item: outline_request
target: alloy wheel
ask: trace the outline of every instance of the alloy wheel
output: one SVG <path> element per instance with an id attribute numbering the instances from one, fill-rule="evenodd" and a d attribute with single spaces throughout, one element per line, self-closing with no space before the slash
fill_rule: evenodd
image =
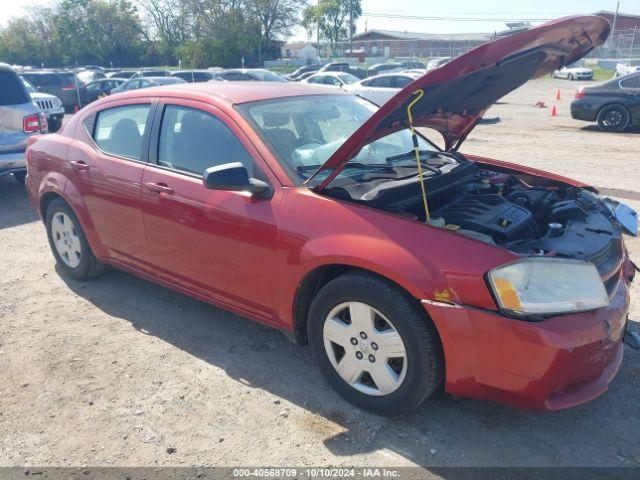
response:
<path id="1" fill-rule="evenodd" d="M 380 312 L 369 305 L 361 302 L 345 302 L 333 308 L 325 320 L 323 330 L 323 340 L 326 353 L 333 367 L 343 380 L 357 390 L 368 395 L 381 396 L 393 393 L 402 385 L 407 373 L 407 357 L 405 345 L 398 331 L 391 321 Z"/>
<path id="2" fill-rule="evenodd" d="M 76 268 L 80 264 L 82 251 L 81 242 L 73 220 L 64 212 L 56 212 L 51 221 L 51 229 L 54 245 L 59 256 L 66 265 L 71 268 Z"/>

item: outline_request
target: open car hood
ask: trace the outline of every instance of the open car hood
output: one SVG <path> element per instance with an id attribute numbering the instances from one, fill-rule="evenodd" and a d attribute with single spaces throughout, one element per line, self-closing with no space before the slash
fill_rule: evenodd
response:
<path id="1" fill-rule="evenodd" d="M 595 16 L 574 16 L 555 20 L 519 33 L 480 46 L 417 79 L 399 92 L 374 114 L 340 146 L 330 158 L 308 179 L 307 183 L 322 171 L 331 170 L 330 174 L 314 189 L 318 192 L 328 185 L 340 172 L 348 161 L 357 155 L 364 146 L 391 133 L 408 128 L 407 107 L 416 97 L 418 90 L 424 90 L 424 95 L 413 107 L 414 126 L 435 129 L 443 136 L 446 150 L 456 149 L 475 126 L 486 110 L 499 99 L 533 78 L 541 76 L 575 62 L 605 41 L 610 31 L 608 20 Z"/>

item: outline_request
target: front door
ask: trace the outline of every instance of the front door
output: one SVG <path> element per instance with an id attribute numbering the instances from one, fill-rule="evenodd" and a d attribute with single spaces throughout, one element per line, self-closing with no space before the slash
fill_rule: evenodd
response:
<path id="1" fill-rule="evenodd" d="M 277 229 L 273 213 L 273 205 L 277 200 L 277 194 L 270 200 L 252 198 L 248 193 L 210 190 L 203 186 L 202 175 L 206 168 L 221 164 L 240 161 L 247 167 L 250 176 L 267 180 L 257 160 L 258 155 L 246 138 L 229 119 L 209 105 L 186 100 L 161 106 L 163 115 L 157 114 L 158 122 L 154 127 L 151 158 L 142 176 L 143 215 L 152 262 L 156 265 L 158 275 L 222 303 L 231 305 L 267 319 L 275 318 L 276 300 L 276 275 L 274 263 Z"/>

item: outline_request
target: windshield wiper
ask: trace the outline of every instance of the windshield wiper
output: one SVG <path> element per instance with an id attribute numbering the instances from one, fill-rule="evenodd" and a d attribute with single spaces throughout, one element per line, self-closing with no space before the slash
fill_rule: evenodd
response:
<path id="1" fill-rule="evenodd" d="M 373 164 L 368 164 L 357 162 L 349 162 L 345 164 L 344 168 L 367 168 L 371 167 L 378 168 L 385 168 L 393 171 L 393 166 L 387 163 Z M 315 165 L 309 165 L 299 166 L 295 169 L 300 172 L 304 172 L 312 170 L 316 170 L 323 165 L 317 164 Z"/>

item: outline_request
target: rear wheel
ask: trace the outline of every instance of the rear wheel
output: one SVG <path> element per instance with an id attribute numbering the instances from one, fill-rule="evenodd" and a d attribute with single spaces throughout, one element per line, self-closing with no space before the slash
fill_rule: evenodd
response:
<path id="1" fill-rule="evenodd" d="M 93 253 L 89 245 L 80 223 L 72 210 L 61 198 L 52 201 L 47 208 L 46 217 L 46 228 L 51 249 L 57 262 L 67 275 L 74 279 L 83 280 L 94 277 L 104 272 L 106 265 L 98 260 Z"/>
<path id="2" fill-rule="evenodd" d="M 439 386 L 444 370 L 437 332 L 419 305 L 398 287 L 376 276 L 360 272 L 346 274 L 328 283 L 318 294 L 312 302 L 309 319 L 309 335 L 312 351 L 322 372 L 331 386 L 344 398 L 361 408 L 383 415 L 397 415 L 413 410 Z"/>
<path id="3" fill-rule="evenodd" d="M 603 107 L 598 114 L 597 119 L 598 126 L 604 131 L 615 132 L 620 132 L 625 130 L 630 124 L 630 115 L 628 110 L 622 105 L 617 104 L 613 104 Z"/>

